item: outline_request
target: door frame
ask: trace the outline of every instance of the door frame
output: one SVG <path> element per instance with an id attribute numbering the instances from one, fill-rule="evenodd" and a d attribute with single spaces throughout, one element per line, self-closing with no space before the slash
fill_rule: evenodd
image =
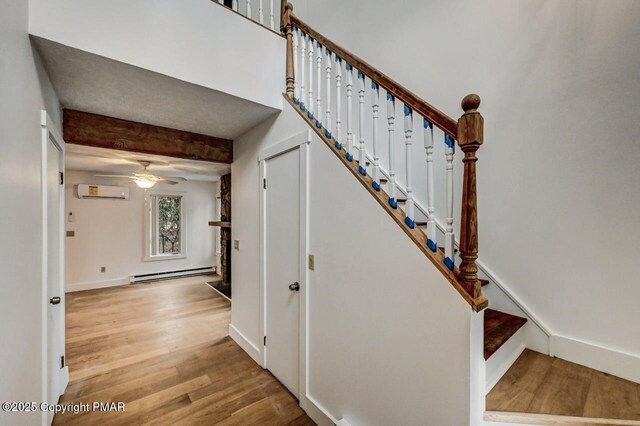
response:
<path id="1" fill-rule="evenodd" d="M 61 133 L 50 117 L 46 110 L 41 110 L 41 185 L 42 221 L 42 303 L 41 307 L 42 313 L 42 402 L 48 402 L 48 375 L 49 371 L 48 346 L 48 310 L 49 306 L 48 295 L 48 214 L 47 210 L 48 194 L 47 188 L 48 156 L 48 146 L 50 139 L 59 151 L 59 170 L 64 172 L 65 144 Z M 64 185 L 60 192 L 59 201 L 60 210 L 59 215 L 59 230 L 60 234 L 59 253 L 59 279 L 61 303 L 59 311 L 61 328 L 60 343 L 62 350 L 62 355 L 66 355 L 65 346 L 65 307 L 66 303 L 64 278 L 65 278 L 65 192 Z M 59 382 L 60 386 L 59 393 L 63 394 L 69 380 L 69 371 L 66 365 L 60 371 Z M 42 411 L 42 425 L 48 425 L 48 411 Z"/>
<path id="2" fill-rule="evenodd" d="M 311 130 L 306 130 L 269 147 L 262 150 L 258 156 L 260 175 L 259 183 L 260 187 L 259 207 L 260 211 L 259 270 L 260 298 L 259 302 L 260 310 L 260 329 L 262 336 L 266 336 L 267 322 L 266 311 L 266 193 L 263 183 L 267 176 L 266 161 L 285 153 L 297 149 L 299 150 L 299 176 L 300 180 L 299 191 L 300 214 L 299 269 L 300 290 L 299 351 L 299 403 L 302 408 L 306 410 L 307 402 L 307 390 L 306 386 L 307 378 L 306 358 L 307 348 L 307 336 L 308 276 L 307 262 L 308 250 L 308 209 L 309 202 L 308 198 L 309 170 L 308 160 L 309 156 L 309 145 L 311 141 Z M 258 349 L 262 368 L 266 369 L 267 351 L 263 343 Z"/>

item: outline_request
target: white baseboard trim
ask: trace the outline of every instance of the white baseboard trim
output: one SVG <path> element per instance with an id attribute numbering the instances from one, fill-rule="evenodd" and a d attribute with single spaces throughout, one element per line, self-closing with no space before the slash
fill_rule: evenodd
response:
<path id="1" fill-rule="evenodd" d="M 259 348 L 249 341 L 247 337 L 243 334 L 231 323 L 229 326 L 229 336 L 251 357 L 258 365 L 262 366 L 261 356 Z"/>
<path id="2" fill-rule="evenodd" d="M 350 424 L 344 419 L 338 419 L 333 416 L 320 404 L 312 397 L 307 394 L 302 398 L 300 400 L 300 406 L 311 419 L 319 426 L 326 426 L 343 425 L 347 426 Z"/>
<path id="3" fill-rule="evenodd" d="M 581 341 L 558 335 L 552 335 L 550 343 L 551 355 L 582 365 L 628 380 L 638 383 L 640 383 L 640 357 L 635 355 L 603 347 L 596 344 Z"/>
<path id="4" fill-rule="evenodd" d="M 62 377 L 62 381 L 60 389 L 60 395 L 63 395 L 65 392 L 69 382 L 69 368 L 70 367 L 66 366 L 63 368 Z"/>
<path id="5" fill-rule="evenodd" d="M 122 278 L 102 281 L 98 281 L 79 283 L 70 283 L 66 284 L 65 289 L 66 294 L 67 293 L 88 290 L 95 289 L 111 287 L 120 286 L 130 284 L 130 280 L 129 277 L 124 277 Z"/>

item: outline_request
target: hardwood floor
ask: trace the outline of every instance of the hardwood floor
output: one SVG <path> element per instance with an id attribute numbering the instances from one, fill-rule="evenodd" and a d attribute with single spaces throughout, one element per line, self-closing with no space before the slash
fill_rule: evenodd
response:
<path id="1" fill-rule="evenodd" d="M 604 419 L 623 419 L 637 422 L 616 424 L 640 424 L 640 384 L 635 383 L 576 364 L 526 349 L 523 353 L 486 397 L 486 411 L 524 413 Z M 539 424 L 562 424 L 560 423 L 535 423 Z"/>
<path id="2" fill-rule="evenodd" d="M 298 406 L 298 402 L 270 373 L 259 366 L 227 335 L 230 318 L 230 303 L 204 283 L 209 277 L 193 277 L 173 280 L 72 293 L 67 294 L 66 318 L 67 324 L 67 364 L 70 370 L 70 383 L 60 403 L 125 402 L 125 412 L 88 411 L 77 414 L 70 413 L 56 414 L 54 421 L 55 425 L 142 424 L 306 425 L 314 424 Z"/>

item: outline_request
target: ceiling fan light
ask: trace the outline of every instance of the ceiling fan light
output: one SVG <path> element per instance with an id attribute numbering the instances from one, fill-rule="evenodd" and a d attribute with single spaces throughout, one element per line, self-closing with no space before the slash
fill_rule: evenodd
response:
<path id="1" fill-rule="evenodd" d="M 139 179 L 135 179 L 134 181 L 138 187 L 145 189 L 151 188 L 155 185 L 156 181 L 150 179 L 140 178 Z"/>

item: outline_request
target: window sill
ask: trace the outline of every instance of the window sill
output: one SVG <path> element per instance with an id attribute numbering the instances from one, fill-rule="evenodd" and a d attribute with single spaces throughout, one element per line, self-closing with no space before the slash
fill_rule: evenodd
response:
<path id="1" fill-rule="evenodd" d="M 144 259 L 145 262 L 157 261 L 170 260 L 179 259 L 183 259 L 187 258 L 187 254 L 178 254 L 172 255 L 174 254 L 170 255 L 163 255 L 145 256 Z"/>

